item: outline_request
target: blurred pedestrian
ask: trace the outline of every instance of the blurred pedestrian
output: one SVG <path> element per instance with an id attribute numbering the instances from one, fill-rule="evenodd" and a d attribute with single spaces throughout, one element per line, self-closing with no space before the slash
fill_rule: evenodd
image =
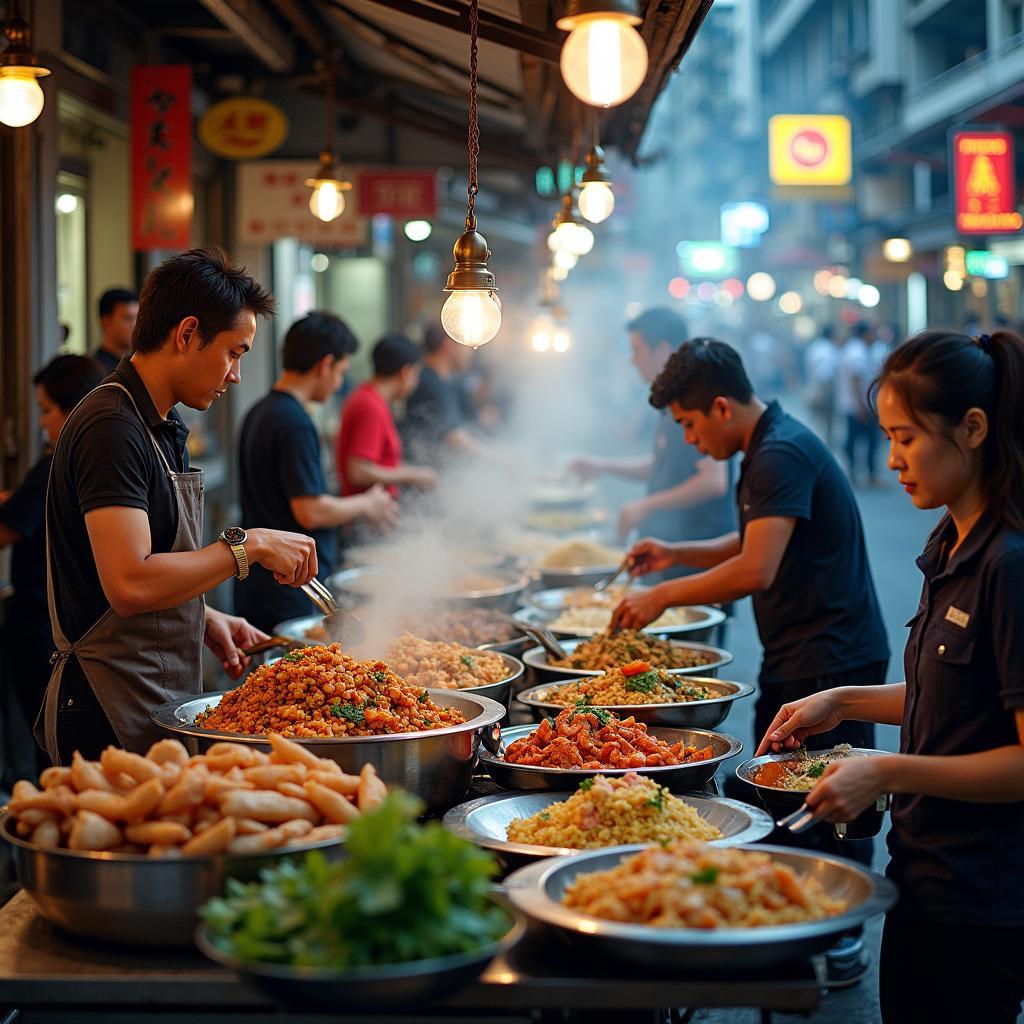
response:
<path id="1" fill-rule="evenodd" d="M 307 535 L 315 540 L 319 578 L 326 580 L 337 566 L 337 527 L 362 519 L 380 528 L 391 528 L 397 519 L 397 507 L 388 492 L 378 483 L 361 493 L 341 498 L 328 493 L 323 467 L 320 437 L 305 405 L 325 402 L 339 390 L 358 341 L 343 320 L 327 312 L 310 312 L 291 325 L 284 339 L 283 370 L 269 393 L 249 410 L 242 424 L 239 443 L 240 494 L 243 521 L 252 525 Z M 245 579 L 234 581 L 235 611 L 269 634 L 282 621 L 311 614 L 312 608 L 308 597 L 298 589 L 278 586 L 273 573 L 254 565 Z"/>
<path id="2" fill-rule="evenodd" d="M 836 382 L 839 357 L 839 351 L 834 338 L 834 328 L 827 324 L 822 326 L 817 336 L 808 346 L 804 355 L 806 385 L 806 403 L 809 411 L 819 427 L 819 432 L 830 448 L 832 447 L 836 397 Z"/>
<path id="3" fill-rule="evenodd" d="M 846 423 L 845 452 L 851 481 L 856 482 L 860 451 L 864 452 L 863 465 L 869 485 L 879 485 L 876 467 L 876 456 L 879 439 L 878 419 L 869 405 L 868 390 L 874 377 L 871 356 L 871 346 L 874 340 L 874 330 L 867 321 L 861 320 L 854 325 L 840 352 L 837 374 L 837 406 Z"/>
<path id="4" fill-rule="evenodd" d="M 107 374 L 111 373 L 116 369 L 119 362 L 130 353 L 132 336 L 138 312 L 138 297 L 135 292 L 124 288 L 112 288 L 102 293 L 98 305 L 98 312 L 101 329 L 101 343 L 92 356 Z"/>
<path id="5" fill-rule="evenodd" d="M 50 659 L 54 649 L 46 592 L 46 540 L 45 517 L 46 493 L 54 446 L 61 429 L 74 407 L 103 379 L 103 371 L 93 359 L 76 355 L 62 355 L 49 362 L 33 377 L 41 427 L 48 443 L 43 455 L 28 473 L 20 486 L 0 506 L 0 549 L 12 545 L 11 578 L 14 590 L 0 639 L 3 652 L 5 691 L 3 703 L 4 747 L 8 752 L 5 775 L 8 784 L 19 778 L 33 777 L 50 762 L 31 734 L 51 672 Z"/>

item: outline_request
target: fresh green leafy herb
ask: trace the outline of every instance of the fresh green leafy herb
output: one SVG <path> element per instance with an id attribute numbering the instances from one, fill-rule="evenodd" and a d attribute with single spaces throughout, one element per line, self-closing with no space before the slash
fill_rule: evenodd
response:
<path id="1" fill-rule="evenodd" d="M 689 875 L 690 879 L 694 884 L 701 885 L 713 885 L 716 881 L 721 869 L 713 866 L 709 866 Z"/>
<path id="2" fill-rule="evenodd" d="M 591 778 L 586 778 L 580 781 L 578 788 L 582 791 L 585 792 L 590 790 L 594 783 L 594 777 L 589 777 Z"/>
<path id="3" fill-rule="evenodd" d="M 659 812 L 664 813 L 664 803 L 665 797 L 668 793 L 667 788 L 657 784 L 655 794 L 646 801 L 644 805 L 656 808 Z"/>
<path id="4" fill-rule="evenodd" d="M 425 691 L 419 695 L 417 699 L 419 703 L 427 703 L 429 700 L 429 694 Z"/>
<path id="5" fill-rule="evenodd" d="M 372 677 L 379 684 L 383 684 L 387 682 L 388 677 L 386 671 L 380 670 L 373 672 Z"/>
<path id="6" fill-rule="evenodd" d="M 475 662 L 473 658 L 469 655 L 462 655 L 460 659 L 463 664 L 472 671 L 475 671 Z"/>
<path id="7" fill-rule="evenodd" d="M 625 689 L 630 692 L 653 693 L 657 689 L 661 682 L 660 674 L 655 670 L 651 670 L 634 676 L 627 677 L 625 684 Z"/>
<path id="8" fill-rule="evenodd" d="M 417 825 L 413 819 L 423 806 L 406 794 L 393 792 L 378 809 L 361 816 L 349 825 L 345 859 L 330 863 L 318 852 L 265 869 L 258 883 L 228 882 L 226 896 L 208 901 L 200 912 L 216 945 L 248 962 L 347 969 L 371 965 L 406 962 L 473 951 L 487 945 L 506 933 L 512 923 L 507 912 L 489 900 L 490 881 L 498 868 L 493 856 L 451 834 L 438 823 Z"/>
<path id="9" fill-rule="evenodd" d="M 808 777 L 813 778 L 819 778 L 824 774 L 826 767 L 826 763 L 823 761 L 819 761 L 814 763 L 808 768 L 804 774 Z"/>
<path id="10" fill-rule="evenodd" d="M 310 648 L 302 648 L 302 649 L 291 651 L 283 656 L 283 660 L 292 663 L 296 662 L 303 658 L 309 652 Z"/>
<path id="11" fill-rule="evenodd" d="M 422 722 L 423 725 L 432 725 L 436 724 L 434 719 L 423 719 Z"/>
<path id="12" fill-rule="evenodd" d="M 539 818 L 544 821 L 550 821 L 550 815 L 547 811 L 539 813 Z"/>
<path id="13" fill-rule="evenodd" d="M 364 710 L 360 705 L 353 703 L 336 703 L 329 706 L 332 716 L 339 718 L 343 718 L 354 724 L 364 724 Z"/>
<path id="14" fill-rule="evenodd" d="M 606 726 L 612 721 L 613 715 L 605 709 L 592 706 L 582 700 L 576 702 L 570 716 L 570 720 L 578 714 L 591 714 L 595 716 L 601 726 Z"/>
<path id="15" fill-rule="evenodd" d="M 663 848 L 667 848 L 671 841 L 670 837 L 661 837 L 658 841 L 660 846 Z"/>

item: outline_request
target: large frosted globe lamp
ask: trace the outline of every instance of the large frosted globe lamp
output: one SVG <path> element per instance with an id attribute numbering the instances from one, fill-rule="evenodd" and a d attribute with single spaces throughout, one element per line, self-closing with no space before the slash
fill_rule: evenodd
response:
<path id="1" fill-rule="evenodd" d="M 447 334 L 458 343 L 474 349 L 492 340 L 500 329 L 502 317 L 501 305 L 497 295 L 491 290 L 453 290 L 442 306 L 441 315 L 442 325 Z"/>
<path id="2" fill-rule="evenodd" d="M 647 47 L 635 26 L 641 22 L 633 3 L 613 0 L 578 0 L 570 2 L 566 15 L 557 22 L 559 28 L 571 31 L 561 50 L 560 67 L 564 83 L 576 97 L 588 105 L 605 108 L 619 105 L 636 93 L 645 78 L 648 65 Z"/>

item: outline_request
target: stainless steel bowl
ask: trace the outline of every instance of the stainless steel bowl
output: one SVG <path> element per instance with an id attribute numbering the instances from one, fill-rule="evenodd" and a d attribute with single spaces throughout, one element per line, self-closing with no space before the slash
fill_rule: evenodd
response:
<path id="1" fill-rule="evenodd" d="M 707 605 L 690 606 L 685 609 L 687 622 L 674 626 L 646 627 L 643 632 L 661 636 L 685 637 L 687 641 L 704 642 L 710 640 L 714 629 L 726 619 L 725 612 Z M 544 602 L 548 607 L 537 607 L 534 603 L 515 611 L 514 618 L 525 624 L 546 626 L 559 637 L 589 637 L 602 633 L 605 629 L 552 629 L 552 623 L 563 609 L 551 607 L 545 598 L 545 594 L 558 593 L 564 595 L 567 589 L 561 588 L 556 591 L 538 591 L 528 596 L 527 600 Z"/>
<path id="2" fill-rule="evenodd" d="M 443 957 L 341 971 L 317 968 L 247 962 L 219 948 L 202 925 L 196 930 L 195 941 L 201 951 L 212 960 L 237 971 L 243 980 L 275 1001 L 287 1007 L 328 1011 L 336 1015 L 340 1008 L 376 1011 L 421 1005 L 452 994 L 479 977 L 495 957 L 508 951 L 525 933 L 525 920 L 515 911 L 509 911 L 510 926 L 508 932 L 498 940 L 471 952 Z"/>
<path id="3" fill-rule="evenodd" d="M 507 789 L 535 791 L 540 790 L 561 792 L 574 789 L 582 779 L 598 775 L 622 775 L 629 771 L 641 772 L 667 787 L 675 793 L 698 789 L 711 779 L 722 762 L 742 752 L 742 742 L 732 736 L 700 729 L 684 729 L 661 726 L 649 727 L 648 733 L 672 745 L 681 740 L 685 745 L 712 746 L 714 750 L 713 758 L 688 764 L 627 769 L 562 769 L 514 764 L 504 761 L 503 752 L 507 745 L 530 734 L 536 728 L 533 724 L 501 729 L 500 744 L 496 752 L 491 747 L 480 752 L 480 764 L 491 776 L 497 784 Z"/>
<path id="4" fill-rule="evenodd" d="M 39 847 L 16 835 L 13 818 L 8 814 L 0 823 L 0 837 L 11 845 L 12 858 L 20 885 L 30 894 L 43 917 L 58 927 L 74 934 L 104 941 L 147 946 L 190 946 L 198 920 L 197 909 L 208 899 L 222 894 L 227 878 L 254 882 L 263 868 L 303 855 L 311 849 L 321 849 L 331 860 L 342 855 L 343 847 L 340 839 L 249 855 L 229 855 L 172 859 L 112 853 L 94 853 Z"/>
<path id="5" fill-rule="evenodd" d="M 574 589 L 580 587 L 591 587 L 603 578 L 614 572 L 621 560 L 607 565 L 569 567 L 565 568 L 556 568 L 546 567 L 539 563 L 535 565 L 534 571 L 538 578 L 542 587 L 547 589 L 558 588 Z"/>
<path id="6" fill-rule="evenodd" d="M 735 768 L 736 777 L 753 788 L 766 810 L 777 820 L 800 808 L 803 804 L 808 791 L 790 790 L 760 784 L 753 781 L 753 777 L 764 764 L 771 762 L 784 762 L 788 760 L 801 760 L 802 756 L 796 753 L 785 752 L 776 754 L 767 754 L 744 761 Z M 881 831 L 885 812 L 889 806 L 889 795 L 882 795 L 851 822 L 836 823 L 833 827 L 838 838 L 853 839 L 872 838 Z M 846 757 L 865 757 L 886 755 L 886 751 L 867 748 L 851 748 Z M 815 750 L 809 752 L 816 756 L 829 754 L 828 750 Z M 822 822 L 822 827 L 830 827 L 828 823 Z"/>
<path id="7" fill-rule="evenodd" d="M 551 666 L 547 651 L 538 645 L 525 651 L 522 658 L 537 682 L 552 682 L 560 680 L 598 676 L 604 674 L 604 670 L 589 670 Z M 687 640 L 669 640 L 675 648 L 698 652 L 712 659 L 710 662 L 690 668 L 667 669 L 672 675 L 705 676 L 715 676 L 720 669 L 733 661 L 733 655 L 724 649 Z M 584 641 L 584 637 L 561 641 L 561 646 L 570 656 Z"/>
<path id="8" fill-rule="evenodd" d="M 755 690 L 751 684 L 730 682 L 687 675 L 686 681 L 715 691 L 720 695 L 712 699 L 660 704 L 603 705 L 621 718 L 633 717 L 650 725 L 665 725 L 695 728 L 712 729 L 725 720 L 736 700 L 750 696 Z M 547 683 L 522 691 L 515 699 L 529 708 L 535 720 L 539 722 L 544 718 L 556 716 L 565 706 L 539 699 L 558 684 Z M 562 684 L 579 682 L 575 680 L 561 680 Z"/>
<path id="9" fill-rule="evenodd" d="M 449 607 L 470 607 L 491 608 L 511 612 L 518 606 L 521 596 L 528 587 L 530 582 L 528 577 L 517 570 L 495 570 L 487 570 L 486 575 L 494 577 L 496 585 L 490 588 L 462 590 L 441 588 L 435 593 L 424 593 L 424 598 L 429 598 L 431 603 Z M 383 576 L 386 571 L 376 567 L 365 566 L 344 570 L 334 574 L 328 580 L 328 586 L 339 599 L 351 601 L 357 605 L 373 599 L 378 596 L 372 584 L 373 578 Z"/>
<path id="10" fill-rule="evenodd" d="M 545 792 L 541 793 L 506 793 L 476 799 L 457 806 L 444 814 L 443 825 L 456 835 L 497 854 L 508 870 L 542 858 L 571 855 L 579 851 L 570 848 L 541 846 L 509 841 L 507 837 L 508 826 L 512 821 L 528 818 L 572 797 L 572 792 Z M 710 841 L 713 846 L 733 846 L 755 842 L 768 836 L 775 827 L 771 817 L 762 810 L 729 798 L 686 793 L 679 796 L 697 811 L 703 818 L 722 832 L 723 838 Z"/>
<path id="11" fill-rule="evenodd" d="M 512 903 L 533 919 L 556 928 L 574 943 L 615 957 L 619 961 L 648 969 L 695 970 L 719 973 L 769 968 L 825 950 L 843 933 L 888 910 L 896 902 L 897 888 L 889 881 L 844 858 L 825 856 L 784 847 L 764 845 L 739 847 L 767 854 L 794 869 L 802 877 L 814 877 L 830 897 L 844 899 L 849 907 L 843 914 L 817 921 L 759 927 L 708 929 L 662 928 L 615 922 L 597 918 L 563 906 L 561 900 L 568 886 L 578 875 L 612 869 L 623 859 L 644 848 L 636 845 L 577 853 L 565 858 L 553 858 L 519 869 L 506 879 L 505 886 Z"/>
<path id="12" fill-rule="evenodd" d="M 398 786 L 418 796 L 431 808 L 447 807 L 465 796 L 477 763 L 481 742 L 496 743 L 491 733 L 507 712 L 504 706 L 488 698 L 460 691 L 427 689 L 436 705 L 458 709 L 466 719 L 465 723 L 425 732 L 391 734 L 367 737 L 311 739 L 296 738 L 295 742 L 307 747 L 316 755 L 334 760 L 347 772 L 358 773 L 364 763 L 370 763 L 389 786 Z M 224 693 L 212 693 L 184 701 L 171 702 L 155 708 L 151 716 L 156 726 L 182 740 L 191 753 L 203 752 L 214 743 L 225 740 L 270 749 L 265 737 L 208 730 L 194 725 L 198 713 L 218 704 Z"/>

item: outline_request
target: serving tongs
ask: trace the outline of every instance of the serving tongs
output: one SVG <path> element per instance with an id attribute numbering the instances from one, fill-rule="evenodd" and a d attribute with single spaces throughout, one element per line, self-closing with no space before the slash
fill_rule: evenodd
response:
<path id="1" fill-rule="evenodd" d="M 339 644 L 344 647 L 353 647 L 361 643 L 365 636 L 365 630 L 362 623 L 350 613 L 339 606 L 330 590 L 318 579 L 314 578 L 300 587 L 323 615 L 322 625 L 329 642 Z"/>
<path id="2" fill-rule="evenodd" d="M 593 590 L 598 593 L 602 592 L 624 572 L 633 567 L 633 558 L 628 554 L 615 570 L 610 574 L 597 581 L 593 586 Z M 629 577 L 630 581 L 633 578 Z"/>
<path id="3" fill-rule="evenodd" d="M 776 821 L 777 827 L 787 829 L 794 834 L 799 834 L 806 831 L 818 822 L 813 810 L 804 802 L 797 810 Z"/>
<path id="4" fill-rule="evenodd" d="M 568 652 L 563 648 L 555 634 L 543 626 L 522 622 L 517 620 L 516 625 L 524 634 L 542 646 L 547 653 L 550 659 L 559 660 L 564 660 L 569 657 Z"/>

